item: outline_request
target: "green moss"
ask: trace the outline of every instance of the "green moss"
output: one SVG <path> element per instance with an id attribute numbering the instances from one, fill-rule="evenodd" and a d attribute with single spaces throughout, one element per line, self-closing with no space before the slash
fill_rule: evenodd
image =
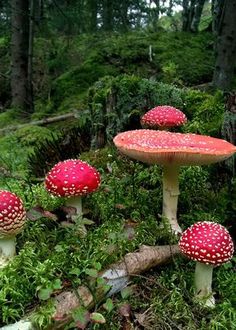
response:
<path id="1" fill-rule="evenodd" d="M 116 74 L 115 70 L 111 66 L 103 64 L 103 65 L 92 63 L 88 61 L 81 66 L 75 68 L 65 73 L 59 77 L 55 80 L 52 86 L 52 91 L 54 106 L 60 105 L 60 104 L 64 99 L 73 97 L 75 95 L 80 95 L 79 99 L 82 99 L 86 90 L 96 81 L 101 77 L 108 74 Z"/>
<path id="2" fill-rule="evenodd" d="M 8 126 L 13 126 L 15 124 L 19 124 L 19 119 L 17 117 L 17 110 L 15 109 L 10 109 L 4 112 L 0 113 L 0 128 L 6 128 Z"/>
<path id="3" fill-rule="evenodd" d="M 148 110 L 158 105 L 171 105 L 180 109 L 185 113 L 188 119 L 188 123 L 182 128 L 177 129 L 181 131 L 216 136 L 220 136 L 220 132 L 223 121 L 224 109 L 224 100 L 222 92 L 211 94 L 188 88 L 179 88 L 171 84 L 167 84 L 153 80 L 144 79 L 140 77 L 132 75 L 121 75 L 116 78 L 112 77 L 104 77 L 96 83 L 89 90 L 88 100 L 91 111 L 93 126 L 93 137 L 94 145 L 97 147 L 101 138 L 105 141 L 110 141 L 118 132 L 130 129 L 140 128 L 140 117 Z"/>
<path id="4" fill-rule="evenodd" d="M 221 128 L 223 123 L 223 119 L 225 110 L 223 92 L 218 92 L 211 94 L 195 90 L 190 90 L 186 93 L 185 102 L 185 110 L 188 117 L 189 121 L 185 127 L 185 131 L 188 132 L 199 133 L 199 134 L 215 136 L 215 137 L 220 136 Z"/>
<path id="5" fill-rule="evenodd" d="M 61 104 L 66 100 L 75 97 L 79 100 L 83 100 L 86 92 L 90 86 L 100 78 L 107 75 L 116 76 L 120 74 L 136 75 L 143 78 L 147 78 L 151 77 L 169 83 L 175 83 L 179 85 L 186 85 L 199 84 L 203 82 L 211 80 L 214 60 L 213 55 L 213 44 L 212 35 L 205 33 L 201 33 L 196 35 L 178 32 L 154 33 L 153 32 L 132 32 L 124 34 L 110 34 L 82 35 L 66 44 L 64 39 L 53 42 L 38 40 L 38 50 L 40 57 L 37 61 L 37 67 L 41 68 L 38 73 L 40 75 L 40 71 L 44 72 L 45 86 L 39 86 L 40 95 L 47 96 L 49 106 L 43 103 L 43 107 L 48 108 L 48 113 L 65 110 L 65 106 Z M 152 46 L 152 60 L 150 60 L 149 51 L 149 46 Z M 42 48 L 46 51 L 44 55 L 39 47 L 43 44 Z M 50 98 L 46 93 L 46 89 L 50 90 Z M 41 81 L 41 76 L 40 76 L 38 81 L 39 85 Z M 49 72 L 51 79 L 47 79 Z M 42 58 L 47 65 L 43 64 Z M 63 51 L 60 50 L 63 44 Z"/>
<path id="6" fill-rule="evenodd" d="M 28 124 L 30 125 L 24 126 L 24 127 L 17 130 L 14 135 L 18 140 L 21 145 L 27 147 L 33 146 L 39 141 L 43 141 L 43 140 L 51 137 L 52 136 L 52 132 L 48 129 L 44 127 L 32 125 Z"/>

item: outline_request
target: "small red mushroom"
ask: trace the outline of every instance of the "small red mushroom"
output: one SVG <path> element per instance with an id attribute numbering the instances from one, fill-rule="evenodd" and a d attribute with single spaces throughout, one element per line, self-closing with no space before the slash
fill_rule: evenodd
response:
<path id="1" fill-rule="evenodd" d="M 195 294 L 197 299 L 203 302 L 206 306 L 213 307 L 215 303 L 215 300 L 212 293 L 212 277 L 213 267 L 218 266 L 229 261 L 233 257 L 234 247 L 232 239 L 226 228 L 217 223 L 206 221 L 198 222 L 194 224 L 185 231 L 183 233 L 180 239 L 179 244 L 180 250 L 186 257 L 196 261 L 195 278 Z"/>
<path id="2" fill-rule="evenodd" d="M 141 129 L 120 133 L 113 139 L 114 143 L 120 152 L 134 159 L 150 164 L 156 164 L 163 165 L 163 208 L 162 213 L 163 217 L 167 219 L 171 228 L 174 233 L 181 233 L 182 231 L 177 221 L 177 207 L 179 191 L 179 186 L 178 175 L 180 170 L 180 166 L 187 165 L 201 165 L 215 163 L 226 159 L 233 155 L 236 151 L 236 147 L 230 143 L 224 140 L 202 135 L 192 134 L 174 133 L 165 131 L 146 129 Z"/>
<path id="3" fill-rule="evenodd" d="M 45 186 L 48 192 L 52 193 L 53 195 L 63 197 L 67 197 L 66 205 L 75 207 L 77 215 L 82 216 L 82 209 L 81 196 L 88 194 L 95 191 L 99 187 L 100 183 L 100 175 L 98 171 L 93 167 L 86 162 L 81 160 L 75 159 L 69 159 L 58 163 L 53 167 L 47 175 L 45 181 Z"/>
<path id="4" fill-rule="evenodd" d="M 179 126 L 184 124 L 188 121 L 185 115 L 182 111 L 171 106 L 165 105 L 161 105 L 163 106 L 158 106 L 150 110 L 142 116 L 141 121 L 141 126 L 145 128 L 157 129 L 162 130 L 166 130 L 169 128 Z"/>
<path id="5" fill-rule="evenodd" d="M 23 227 L 25 223 L 26 216 L 26 212 L 24 208 L 22 200 L 18 196 L 11 192 L 3 190 L 0 190 L 0 268 L 6 265 L 9 259 L 15 255 L 15 236 L 22 231 Z"/>

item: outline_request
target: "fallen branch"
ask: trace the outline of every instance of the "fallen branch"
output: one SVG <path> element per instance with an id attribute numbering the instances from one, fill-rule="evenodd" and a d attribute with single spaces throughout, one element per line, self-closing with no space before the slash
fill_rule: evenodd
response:
<path id="1" fill-rule="evenodd" d="M 78 112 L 74 111 L 76 112 L 66 113 L 66 114 L 48 118 L 43 118 L 45 119 L 30 122 L 13 126 L 9 126 L 0 129 L 0 133 L 5 133 L 11 131 L 17 130 L 25 127 L 29 125 L 37 125 L 42 126 L 48 124 L 57 122 L 72 118 L 78 118 Z"/>
<path id="2" fill-rule="evenodd" d="M 55 297 L 55 312 L 52 318 L 52 324 L 46 329 L 49 330 L 64 329 L 66 324 L 72 321 L 71 312 L 76 308 L 83 306 L 89 310 L 93 308 L 95 304 L 95 297 L 97 301 L 101 301 L 110 296 L 120 291 L 128 285 L 132 276 L 140 274 L 158 265 L 164 264 L 172 259 L 177 254 L 179 254 L 179 249 L 177 245 L 168 246 L 148 246 L 142 245 L 138 252 L 129 253 L 119 262 L 114 264 L 99 274 L 99 277 L 103 278 L 105 282 L 110 288 L 109 292 L 104 293 L 101 287 L 95 289 L 95 292 L 91 292 L 89 288 L 85 286 L 80 286 L 77 290 L 66 291 L 61 293 Z M 0 330 L 33 330 L 34 328 L 33 324 L 27 320 L 22 320 L 14 324 L 4 327 Z"/>

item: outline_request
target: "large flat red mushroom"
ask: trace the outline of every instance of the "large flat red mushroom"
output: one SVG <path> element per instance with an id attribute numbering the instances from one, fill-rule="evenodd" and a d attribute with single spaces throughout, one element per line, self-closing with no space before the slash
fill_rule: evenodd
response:
<path id="1" fill-rule="evenodd" d="M 179 182 L 178 178 L 180 166 L 187 165 L 200 165 L 209 164 L 225 160 L 236 152 L 236 147 L 230 143 L 224 140 L 202 135 L 192 134 L 175 133 L 164 131 L 160 131 L 145 129 L 136 130 L 119 133 L 114 139 L 114 143 L 120 152 L 134 159 L 150 164 L 158 164 L 163 166 L 163 217 L 167 219 L 173 232 L 177 233 L 181 233 L 182 231 L 177 221 L 177 207 L 179 191 Z"/>

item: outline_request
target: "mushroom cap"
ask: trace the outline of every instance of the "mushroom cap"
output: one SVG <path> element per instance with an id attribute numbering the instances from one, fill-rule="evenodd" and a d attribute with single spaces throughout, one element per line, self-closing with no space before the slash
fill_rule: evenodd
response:
<path id="1" fill-rule="evenodd" d="M 229 233 L 226 228 L 221 225 L 217 223 L 206 221 L 198 222 L 194 224 L 185 231 L 183 233 L 180 239 L 179 244 L 180 249 L 183 254 L 189 258 L 198 262 L 207 264 L 211 264 L 216 266 L 224 263 L 230 260 L 233 256 L 234 248 L 233 241 Z"/>
<path id="2" fill-rule="evenodd" d="M 113 140 L 117 148 L 124 154 L 134 159 L 150 164 L 171 165 L 169 164 L 184 165 L 200 165 L 209 164 L 227 159 L 236 152 L 236 147 L 230 143 L 224 140 L 202 135 L 192 134 L 175 133 L 164 131 L 160 131 L 145 129 L 144 129 L 121 132 Z"/>
<path id="3" fill-rule="evenodd" d="M 18 233 L 22 231 L 24 223 L 25 223 L 26 216 L 26 212 L 24 208 L 22 200 L 16 195 L 13 193 L 8 191 L 2 190 L 0 190 L 0 237 L 9 237 L 17 235 Z"/>
<path id="4" fill-rule="evenodd" d="M 86 162 L 76 159 L 69 159 L 58 163 L 50 170 L 46 177 L 45 182 L 45 186 L 48 191 L 54 195 L 62 197 L 81 196 L 92 192 L 96 190 L 100 184 L 100 175 L 98 171 L 93 167 Z"/>
<path id="5" fill-rule="evenodd" d="M 161 105 L 163 106 L 158 106 L 150 110 L 142 116 L 141 121 L 142 128 L 143 127 L 156 129 L 159 128 L 166 128 L 175 126 L 179 126 L 184 124 L 187 122 L 187 118 L 183 112 L 171 106 L 165 105 Z"/>

